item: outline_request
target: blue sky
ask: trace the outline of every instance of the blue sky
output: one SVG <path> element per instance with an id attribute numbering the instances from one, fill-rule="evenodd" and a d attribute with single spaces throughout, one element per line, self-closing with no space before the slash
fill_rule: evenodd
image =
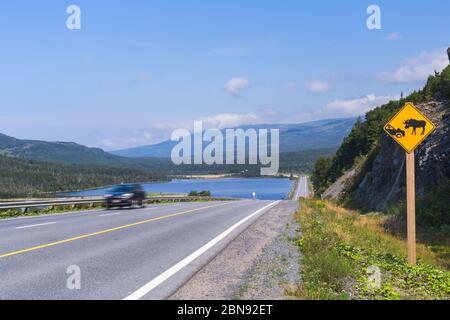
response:
<path id="1" fill-rule="evenodd" d="M 111 150 L 154 143 L 169 138 L 172 129 L 192 126 L 194 120 L 204 120 L 206 126 L 221 127 L 252 123 L 286 123 L 358 115 L 377 105 L 421 87 L 429 73 L 443 68 L 448 62 L 445 51 L 449 44 L 450 2 L 441 0 L 415 1 L 233 1 L 161 1 L 28 1 L 16 0 L 1 3 L 0 22 L 2 45 L 0 52 L 0 109 L 0 132 L 21 138 L 70 141 Z M 67 30 L 66 25 L 66 7 L 76 3 L 81 9 L 81 30 Z M 370 30 L 366 27 L 367 7 L 375 3 L 381 8 L 382 30 Z"/>

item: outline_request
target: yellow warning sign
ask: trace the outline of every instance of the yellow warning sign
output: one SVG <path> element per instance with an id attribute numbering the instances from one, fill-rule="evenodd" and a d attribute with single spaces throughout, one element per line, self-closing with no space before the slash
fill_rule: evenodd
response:
<path id="1" fill-rule="evenodd" d="M 436 129 L 435 125 L 411 103 L 406 103 L 404 107 L 388 122 L 384 128 L 385 132 L 389 135 L 409 153 L 413 152 L 418 146 L 421 143 Z"/>

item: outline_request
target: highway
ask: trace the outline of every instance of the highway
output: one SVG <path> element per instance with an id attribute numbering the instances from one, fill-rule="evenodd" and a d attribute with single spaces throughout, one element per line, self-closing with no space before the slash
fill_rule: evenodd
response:
<path id="1" fill-rule="evenodd" d="M 231 241 L 237 235 L 263 214 L 279 202 L 273 201 L 264 201 L 242 200 L 243 201 L 178 203 L 152 205 L 142 209 L 96 210 L 63 214 L 0 220 L 0 299 L 111 299 L 116 300 L 163 299 L 169 296 Z M 74 279 L 79 279 L 80 288 L 74 285 Z M 80 270 L 80 278 L 77 274 L 74 270 Z"/>
<path id="2" fill-rule="evenodd" d="M 294 199 L 294 200 L 298 200 L 301 198 L 308 198 L 310 194 L 309 195 L 308 178 L 305 176 L 301 176 L 299 179 L 297 187 L 295 192 Z"/>

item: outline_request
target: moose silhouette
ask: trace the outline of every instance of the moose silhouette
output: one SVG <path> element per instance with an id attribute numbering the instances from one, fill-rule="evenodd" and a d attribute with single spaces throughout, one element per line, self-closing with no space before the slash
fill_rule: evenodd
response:
<path id="1" fill-rule="evenodd" d="M 409 119 L 405 121 L 404 120 L 405 129 L 413 128 L 412 135 L 416 135 L 416 130 L 419 128 L 423 129 L 422 130 L 421 135 L 424 135 L 425 133 L 426 123 L 427 125 L 426 121 L 413 119 Z"/>

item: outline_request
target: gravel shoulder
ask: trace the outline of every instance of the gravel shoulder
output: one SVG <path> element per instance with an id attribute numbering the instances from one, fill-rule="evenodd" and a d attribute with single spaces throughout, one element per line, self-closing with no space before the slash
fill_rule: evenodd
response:
<path id="1" fill-rule="evenodd" d="M 284 201 L 270 210 L 233 240 L 228 246 L 196 274 L 176 292 L 169 298 L 175 300 L 215 300 L 219 299 L 232 300 L 248 299 L 261 300 L 271 299 L 269 300 L 290 299 L 287 293 L 292 288 L 297 287 L 300 282 L 300 254 L 298 248 L 294 245 L 292 240 L 299 236 L 299 225 L 295 222 L 294 215 L 298 208 L 298 201 Z"/>

